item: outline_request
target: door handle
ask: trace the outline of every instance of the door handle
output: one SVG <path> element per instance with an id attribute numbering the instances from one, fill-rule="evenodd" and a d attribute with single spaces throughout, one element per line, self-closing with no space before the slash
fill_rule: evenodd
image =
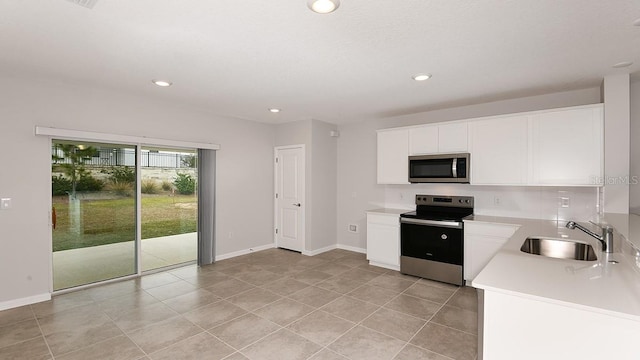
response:
<path id="1" fill-rule="evenodd" d="M 299 207 L 301 207 L 301 204 L 299 203 L 295 203 L 291 205 L 293 205 Z"/>

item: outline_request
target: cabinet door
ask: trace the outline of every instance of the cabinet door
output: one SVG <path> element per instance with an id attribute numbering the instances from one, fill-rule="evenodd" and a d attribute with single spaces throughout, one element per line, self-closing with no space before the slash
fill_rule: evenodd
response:
<path id="1" fill-rule="evenodd" d="M 425 126 L 417 128 L 413 128 L 409 130 L 410 155 L 415 155 L 432 154 L 438 152 L 438 126 L 435 125 L 431 126 Z"/>
<path id="2" fill-rule="evenodd" d="M 475 121 L 469 123 L 471 159 L 471 184 L 478 185 L 510 184 L 512 185 L 525 184 L 527 180 L 527 149 L 527 135 L 528 127 L 527 116 L 517 116 Z"/>
<path id="3" fill-rule="evenodd" d="M 602 106 L 588 108 L 568 109 L 539 114 L 532 116 L 530 125 L 531 159 L 530 183 L 542 185 L 580 185 L 595 186 L 601 183 L 603 171 L 603 115 Z"/>
<path id="4" fill-rule="evenodd" d="M 443 153 L 468 152 L 468 125 L 465 121 L 464 123 L 458 123 L 439 125 L 438 128 L 438 152 Z"/>
<path id="5" fill-rule="evenodd" d="M 465 243 L 468 243 L 470 251 L 470 258 L 465 260 L 464 276 L 465 280 L 473 280 L 489 262 L 493 257 L 508 240 L 508 238 L 502 238 L 475 234 L 465 238 Z"/>
<path id="6" fill-rule="evenodd" d="M 377 180 L 378 184 L 408 184 L 408 135 L 409 131 L 406 129 L 399 130 L 379 131 L 377 134 Z"/>
<path id="7" fill-rule="evenodd" d="M 368 221 L 367 226 L 367 258 L 369 261 L 383 265 L 388 265 L 390 268 L 399 269 L 399 226 L 395 226 L 376 224 Z"/>

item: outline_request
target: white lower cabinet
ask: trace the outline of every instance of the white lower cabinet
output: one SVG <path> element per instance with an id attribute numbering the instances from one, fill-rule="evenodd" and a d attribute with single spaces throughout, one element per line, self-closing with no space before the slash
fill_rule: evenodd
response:
<path id="1" fill-rule="evenodd" d="M 400 264 L 400 230 L 399 215 L 367 213 L 367 258 L 371 265 L 382 267 L 394 270 L 399 270 Z"/>
<path id="2" fill-rule="evenodd" d="M 518 229 L 520 225 L 487 223 L 483 222 L 464 221 L 464 280 L 472 281 L 489 262 L 498 251 Z"/>
<path id="3" fill-rule="evenodd" d="M 637 346 L 632 346 L 640 336 L 640 322 L 620 316 L 591 311 L 585 306 L 573 306 L 559 302 L 547 301 L 535 299 L 525 294 L 508 294 L 497 291 L 482 290 L 483 306 L 479 307 L 479 360 L 528 360 L 551 359 L 576 360 L 597 359 L 634 360 L 640 358 Z"/>

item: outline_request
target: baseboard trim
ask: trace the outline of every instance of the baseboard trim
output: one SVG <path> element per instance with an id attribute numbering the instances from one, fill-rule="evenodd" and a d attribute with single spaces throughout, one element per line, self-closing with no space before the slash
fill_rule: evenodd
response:
<path id="1" fill-rule="evenodd" d="M 235 257 L 248 254 L 273 248 L 276 246 L 273 242 L 272 244 L 268 244 L 260 246 L 242 250 L 216 256 L 214 261 L 218 261 Z"/>
<path id="2" fill-rule="evenodd" d="M 313 256 L 332 250 L 337 248 L 337 245 L 331 245 L 326 247 L 315 250 L 309 251 L 302 251 L 302 254 L 308 256 Z"/>
<path id="3" fill-rule="evenodd" d="M 392 270 L 399 271 L 400 271 L 400 267 L 398 264 L 398 266 L 381 263 L 373 261 L 369 261 L 369 264 L 373 266 L 380 267 Z"/>
<path id="4" fill-rule="evenodd" d="M 18 307 L 28 305 L 45 301 L 51 300 L 51 293 L 45 293 L 32 296 L 16 299 L 0 302 L 0 311 Z"/>
<path id="5" fill-rule="evenodd" d="M 337 244 L 337 248 L 340 249 L 366 254 L 366 249 L 362 248 L 355 247 L 339 244 Z"/>
<path id="6" fill-rule="evenodd" d="M 275 248 L 275 243 L 265 245 L 242 250 L 216 256 L 214 261 L 219 261 L 259 251 Z M 336 245 L 332 245 L 322 248 L 310 251 L 302 251 L 301 254 L 308 256 L 313 256 L 335 249 L 341 249 L 366 254 L 366 249 L 343 245 L 337 244 Z"/>

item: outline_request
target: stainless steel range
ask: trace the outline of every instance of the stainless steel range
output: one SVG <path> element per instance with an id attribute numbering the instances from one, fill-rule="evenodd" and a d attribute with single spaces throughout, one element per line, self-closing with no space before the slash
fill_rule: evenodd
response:
<path id="1" fill-rule="evenodd" d="M 473 214 L 474 198 L 466 196 L 450 196 L 416 195 L 416 211 L 401 214 L 401 246 L 400 269 L 402 273 L 453 284 L 460 286 L 464 284 L 463 273 L 463 262 L 464 244 L 463 219 L 468 216 Z"/>

